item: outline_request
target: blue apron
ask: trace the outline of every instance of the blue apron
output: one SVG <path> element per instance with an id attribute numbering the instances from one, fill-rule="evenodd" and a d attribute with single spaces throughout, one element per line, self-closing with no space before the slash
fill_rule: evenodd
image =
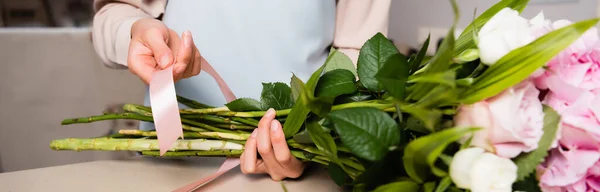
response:
<path id="1" fill-rule="evenodd" d="M 259 99 L 263 82 L 281 82 L 289 84 L 292 73 L 305 82 L 313 72 L 325 62 L 334 37 L 336 0 L 253 0 L 235 1 L 213 0 L 170 0 L 167 5 L 163 20 L 165 24 L 179 34 L 186 30 L 190 30 L 198 50 L 220 75 L 239 99 L 243 97 Z M 215 106 L 222 106 L 227 103 L 215 81 L 207 72 L 201 72 L 200 75 L 178 81 L 175 86 L 177 94 L 207 104 Z M 140 126 L 141 130 L 154 130 L 152 123 L 142 122 Z M 144 104 L 150 105 L 149 96 L 147 91 Z"/>

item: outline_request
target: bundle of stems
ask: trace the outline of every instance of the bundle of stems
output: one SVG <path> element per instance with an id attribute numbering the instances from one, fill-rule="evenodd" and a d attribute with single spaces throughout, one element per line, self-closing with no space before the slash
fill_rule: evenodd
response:
<path id="1" fill-rule="evenodd" d="M 179 102 L 191 108 L 179 110 L 184 131 L 183 137 L 175 142 L 170 150 L 163 155 L 164 157 L 195 156 L 238 157 L 243 153 L 245 143 L 254 128 L 258 126 L 259 120 L 267 111 L 258 111 L 240 112 L 232 111 L 225 107 L 214 107 L 202 104 L 182 97 L 178 97 Z M 88 150 L 111 151 L 136 151 L 146 156 L 159 156 L 159 149 L 155 131 L 130 130 L 125 129 L 116 134 L 93 138 L 68 138 L 51 141 L 50 147 L 55 150 L 83 151 Z M 104 113 L 103 115 L 66 119 L 62 121 L 63 125 L 77 124 L 120 119 L 130 119 L 148 122 L 153 122 L 152 111 L 150 107 L 133 104 L 124 104 L 124 113 Z M 311 142 L 301 142 L 305 139 L 296 137 L 286 140 L 293 156 L 303 161 L 328 165 L 332 161 Z M 365 171 L 364 167 L 348 148 L 338 146 L 339 160 L 346 167 L 346 171 L 353 179 Z M 331 111 L 357 107 L 371 107 L 386 111 L 395 111 L 394 104 L 383 100 L 370 100 L 348 103 L 333 106 Z M 290 109 L 276 110 L 277 118 L 281 121 L 285 121 L 286 116 L 290 113 Z"/>

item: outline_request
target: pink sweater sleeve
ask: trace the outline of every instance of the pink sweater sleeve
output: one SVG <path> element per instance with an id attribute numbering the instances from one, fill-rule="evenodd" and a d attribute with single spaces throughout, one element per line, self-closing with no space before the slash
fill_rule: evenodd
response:
<path id="1" fill-rule="evenodd" d="M 388 30 L 389 12 L 391 0 L 339 0 L 337 7 L 335 36 L 333 46 L 348 56 L 349 56 L 356 66 L 360 48 L 365 42 L 374 35 L 379 32 L 387 37 Z"/>
<path id="2" fill-rule="evenodd" d="M 94 8 L 96 12 L 93 20 L 92 33 L 92 37 L 95 50 L 97 54 L 106 66 L 113 68 L 125 68 L 127 65 L 127 58 L 129 45 L 131 38 L 131 27 L 134 22 L 142 18 L 157 18 L 163 13 L 166 4 L 166 0 L 94 0 Z"/>

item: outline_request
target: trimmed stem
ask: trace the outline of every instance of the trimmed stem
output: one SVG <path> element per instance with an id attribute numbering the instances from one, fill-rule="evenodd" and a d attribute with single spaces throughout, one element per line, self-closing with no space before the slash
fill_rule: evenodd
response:
<path id="1" fill-rule="evenodd" d="M 169 151 L 164 154 L 163 153 L 163 157 L 172 157 L 191 156 L 211 156 L 232 157 L 240 157 L 240 156 L 243 152 L 243 150 L 216 150 L 214 151 Z M 160 152 L 158 151 L 142 151 L 142 155 L 151 156 L 160 156 Z"/>
<path id="2" fill-rule="evenodd" d="M 115 151 L 138 151 L 159 150 L 158 140 L 140 139 L 108 139 L 104 138 L 84 139 L 69 138 L 67 139 L 55 140 L 51 142 L 50 147 L 55 150 L 70 150 L 77 151 L 92 150 Z M 188 150 L 199 150 L 203 151 L 220 150 L 243 150 L 243 145 L 236 143 L 217 140 L 196 139 L 194 140 L 176 140 L 169 151 Z"/>
<path id="3" fill-rule="evenodd" d="M 222 139 L 225 140 L 243 140 L 243 141 L 247 140 L 250 135 L 251 134 L 237 133 L 232 133 L 210 132 L 183 132 L 183 136 L 185 139 L 202 138 Z M 119 130 L 119 133 L 125 135 L 143 136 L 150 137 L 155 137 L 157 136 L 157 132 L 152 131 L 130 130 Z"/>

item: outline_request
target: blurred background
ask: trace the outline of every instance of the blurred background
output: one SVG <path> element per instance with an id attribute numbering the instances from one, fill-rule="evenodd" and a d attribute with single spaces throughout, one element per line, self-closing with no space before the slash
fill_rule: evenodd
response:
<path id="1" fill-rule="evenodd" d="M 144 87 L 140 80 L 125 70 L 107 69 L 100 61 L 93 50 L 89 28 L 93 18 L 92 0 L 0 0 L 0 91 L 0 172 L 6 172 L 106 159 L 119 159 L 133 154 L 125 152 L 57 152 L 49 148 L 50 140 L 68 137 L 85 137 L 105 135 L 119 129 L 135 129 L 137 125 L 135 121 L 98 122 L 92 124 L 61 126 L 60 121 L 65 118 L 98 114 L 103 111 L 117 112 L 123 103 L 142 103 Z M 432 37 L 429 54 L 435 53 L 437 43 L 447 32 L 453 17 L 449 1 L 445 0 L 394 0 L 390 12 L 389 37 L 401 51 L 407 54 L 418 49 L 430 32 Z M 546 17 L 553 20 L 566 19 L 577 21 L 600 16 L 600 0 L 532 0 L 522 15 L 531 19 L 543 9 Z M 457 0 L 461 13 L 457 34 L 473 19 L 473 12 L 477 8 L 479 14 L 499 0 Z"/>

